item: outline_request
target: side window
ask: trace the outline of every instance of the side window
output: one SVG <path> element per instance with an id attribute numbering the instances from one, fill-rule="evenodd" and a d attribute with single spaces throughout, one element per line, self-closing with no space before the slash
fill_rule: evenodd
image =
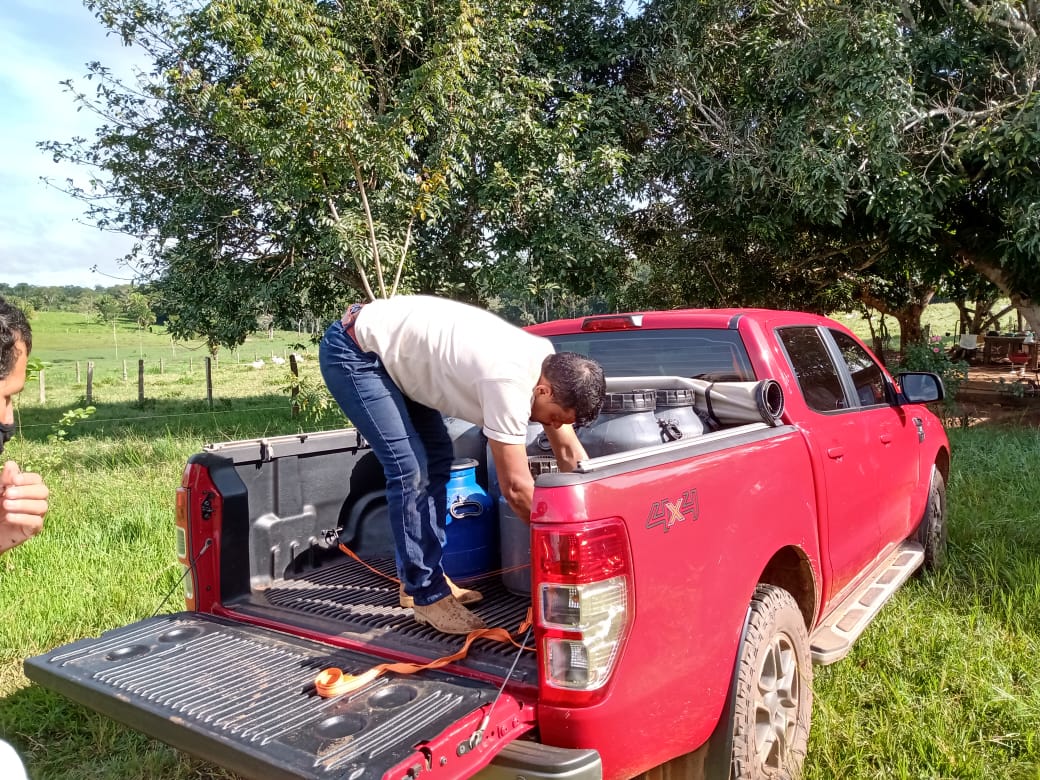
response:
<path id="1" fill-rule="evenodd" d="M 835 341 L 851 374 L 860 406 L 872 406 L 886 403 L 884 374 L 871 356 L 854 340 L 843 332 L 831 330 L 831 334 Z"/>
<path id="2" fill-rule="evenodd" d="M 803 395 L 808 406 L 815 411 L 826 412 L 844 408 L 848 406 L 838 373 L 819 331 L 813 327 L 791 327 L 779 329 L 778 335 L 785 349 Z"/>

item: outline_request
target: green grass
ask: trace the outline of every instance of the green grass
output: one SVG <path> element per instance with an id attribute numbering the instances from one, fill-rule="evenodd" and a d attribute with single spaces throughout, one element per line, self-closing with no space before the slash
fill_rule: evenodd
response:
<path id="1" fill-rule="evenodd" d="M 959 324 L 959 315 L 956 305 L 952 303 L 932 304 L 926 308 L 922 317 L 922 325 L 930 335 L 940 336 L 948 344 L 956 341 Z M 859 311 L 850 313 L 835 313 L 832 317 L 841 322 L 872 347 L 870 324 Z M 898 322 L 892 316 L 885 316 L 883 321 L 888 334 L 886 349 L 898 349 L 900 329 Z M 881 323 L 881 316 L 875 312 L 872 319 L 876 333 L 880 331 Z"/>
<path id="2" fill-rule="evenodd" d="M 18 404 L 26 435 L 11 442 L 5 455 L 40 468 L 53 492 L 52 508 L 42 535 L 0 558 L 0 731 L 24 753 L 34 780 L 179 780 L 232 777 L 26 681 L 21 660 L 64 643 L 182 606 L 173 542 L 173 497 L 186 459 L 205 442 L 298 430 L 310 426 L 289 416 L 287 399 L 275 378 L 224 358 L 218 373 L 219 409 L 200 408 L 195 388 L 182 375 L 171 387 L 192 391 L 193 398 L 156 398 L 138 409 L 135 382 L 127 401 L 118 379 L 98 402 L 97 420 L 74 425 L 66 442 L 46 442 L 61 411 L 79 404 L 79 388 L 48 390 L 48 404 L 40 406 L 31 383 Z M 950 431 L 954 455 L 949 490 L 951 542 L 948 564 L 936 574 L 916 578 L 900 591 L 843 662 L 816 670 L 814 712 L 806 779 L 863 778 L 1040 780 L 1040 521 L 1036 482 L 1040 469 L 1040 431 L 975 427 Z M 71 355 L 38 319 L 36 355 L 47 361 Z M 303 371 L 316 375 L 316 361 L 309 361 Z M 88 344 L 79 350 L 103 352 Z"/>
<path id="3" fill-rule="evenodd" d="M 817 670 L 815 707 L 807 778 L 1002 778 L 1022 780 L 1040 778 L 1040 668 L 1035 661 L 1040 653 L 1040 512 L 1036 499 L 1036 475 L 1040 470 L 1040 433 L 1034 430 L 970 428 L 950 431 L 954 455 L 949 491 L 951 536 L 948 564 L 934 575 L 916 578 L 895 597 L 843 662 Z"/>
<path id="4" fill-rule="evenodd" d="M 80 314 L 65 312 L 41 312 L 33 319 L 33 358 L 44 363 L 43 382 L 30 380 L 18 401 L 22 434 L 30 440 L 43 441 L 54 432 L 64 413 L 87 406 L 88 365 L 93 363 L 89 402 L 97 411 L 74 424 L 75 435 L 123 436 L 126 429 L 142 435 L 165 434 L 210 440 L 293 432 L 343 424 L 337 413 L 315 420 L 291 419 L 288 387 L 292 379 L 287 357 L 290 352 L 300 353 L 299 375 L 304 384 L 321 385 L 316 348 L 307 334 L 275 331 L 272 338 L 254 337 L 236 350 L 220 349 L 211 364 L 212 401 L 207 394 L 205 361 L 208 354 L 201 342 L 174 342 L 161 326 L 145 331 L 128 322 L 102 324 Z M 143 399 L 138 375 L 139 361 L 143 361 Z M 261 369 L 252 368 L 254 358 L 265 361 Z M 271 356 L 286 361 L 276 365 Z"/>

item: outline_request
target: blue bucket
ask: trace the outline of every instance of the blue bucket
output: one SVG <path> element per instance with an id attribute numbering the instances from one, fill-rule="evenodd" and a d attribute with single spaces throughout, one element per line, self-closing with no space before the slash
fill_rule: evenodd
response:
<path id="1" fill-rule="evenodd" d="M 448 510 L 446 520 L 446 540 L 442 564 L 445 571 L 450 577 L 458 580 L 477 577 L 499 569 L 499 540 L 496 508 L 492 499 L 476 480 L 478 461 L 474 459 L 458 459 L 453 462 L 447 489 Z"/>

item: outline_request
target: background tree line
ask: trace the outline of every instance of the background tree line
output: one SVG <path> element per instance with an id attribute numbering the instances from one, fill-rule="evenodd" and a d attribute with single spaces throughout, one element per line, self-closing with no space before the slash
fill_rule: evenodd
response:
<path id="1" fill-rule="evenodd" d="M 124 317 L 137 322 L 140 327 L 147 327 L 157 321 L 154 297 L 147 288 L 130 284 L 106 286 L 97 285 L 92 288 L 74 285 L 57 286 L 0 283 L 0 296 L 22 309 L 31 319 L 37 311 L 59 311 L 76 312 L 95 317 L 104 322 Z"/>
<path id="2" fill-rule="evenodd" d="M 401 290 L 442 294 L 491 306 L 520 323 L 596 309 L 766 305 L 828 312 L 860 306 L 896 317 L 904 340 L 920 338 L 920 313 L 937 294 L 959 302 L 965 332 L 982 332 L 995 322 L 994 301 L 1007 296 L 1033 329 L 1040 329 L 1040 210 L 1037 3 L 965 1 L 829 4 L 775 0 L 646 0 L 638 5 L 604 0 L 455 0 L 440 4 L 390 0 L 86 0 L 101 25 L 148 54 L 151 65 L 132 83 L 120 83 L 100 62 L 87 66 L 93 92 L 70 91 L 103 119 L 95 138 L 44 142 L 55 158 L 91 166 L 98 174 L 89 188 L 73 190 L 97 225 L 138 239 L 131 258 L 168 314 L 173 334 L 231 346 L 241 343 L 263 313 L 282 321 L 331 316 L 348 300 Z"/>

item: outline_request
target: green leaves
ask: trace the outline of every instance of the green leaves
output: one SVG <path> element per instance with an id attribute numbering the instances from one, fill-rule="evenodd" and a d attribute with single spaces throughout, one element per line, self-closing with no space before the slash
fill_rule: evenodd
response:
<path id="1" fill-rule="evenodd" d="M 1040 296 L 1040 249 L 1033 219 L 1039 189 L 1040 116 L 1033 86 L 1040 72 L 1036 15 L 1020 3 L 735 3 L 723 0 L 689 3 L 664 0 L 647 5 L 640 55 L 646 74 L 650 142 L 637 164 L 649 211 L 664 213 L 690 241 L 705 241 L 706 264 L 769 262 L 779 277 L 799 278 L 809 306 L 821 289 L 849 284 L 902 291 L 934 286 L 967 260 L 1000 284 L 1007 295 Z M 772 292 L 768 277 L 761 287 L 721 294 L 724 285 L 692 286 L 690 302 L 759 300 Z M 674 270 L 690 266 L 676 250 Z M 886 285 L 873 285 L 873 274 L 884 277 Z M 711 252 L 721 240 L 727 251 Z"/>
<path id="2" fill-rule="evenodd" d="M 539 6 L 523 0 L 458 0 L 434 5 L 406 0 L 349 0 L 335 3 L 298 0 L 212 0 L 201 5 L 187 0 L 98 0 L 92 6 L 100 21 L 153 54 L 154 68 L 136 85 L 119 84 L 99 65 L 90 71 L 99 83 L 95 96 L 78 96 L 84 104 L 112 118 L 93 140 L 45 145 L 56 158 L 90 165 L 101 171 L 96 190 L 72 193 L 87 202 L 94 222 L 141 239 L 131 260 L 156 286 L 181 335 L 205 334 L 213 343 L 240 344 L 257 314 L 333 316 L 345 298 L 388 295 L 399 288 L 430 292 L 449 290 L 471 300 L 490 294 L 499 270 L 534 251 L 545 273 L 588 287 L 589 266 L 613 251 L 609 223 L 621 208 L 619 128 L 613 117 L 621 97 L 608 67 L 621 56 L 614 41 L 596 33 L 618 34 L 619 6 L 563 2 Z M 567 258 L 557 272 L 551 255 Z"/>

